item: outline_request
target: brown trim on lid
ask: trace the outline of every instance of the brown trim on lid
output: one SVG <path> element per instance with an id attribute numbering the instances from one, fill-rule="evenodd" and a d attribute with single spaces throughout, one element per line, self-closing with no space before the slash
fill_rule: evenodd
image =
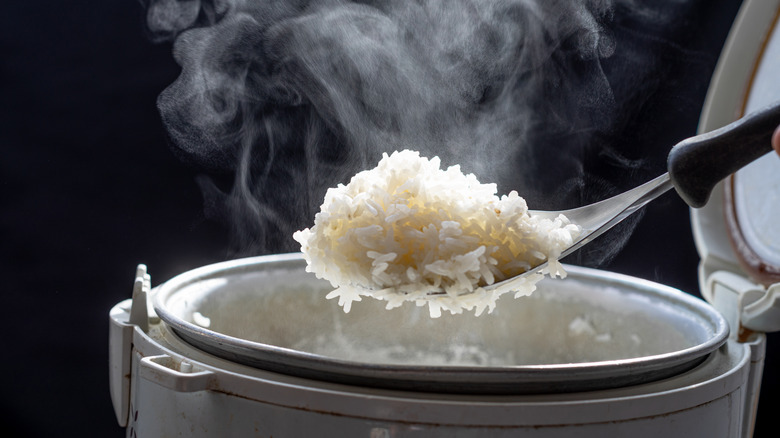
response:
<path id="1" fill-rule="evenodd" d="M 765 286 L 780 282 L 780 266 L 765 262 L 753 249 L 744 237 L 741 226 L 737 217 L 734 195 L 734 179 L 731 175 L 724 184 L 724 212 L 728 236 L 732 247 L 737 255 L 740 265 L 743 269 L 751 278 L 754 281 Z"/>
<path id="2" fill-rule="evenodd" d="M 765 286 L 780 282 L 780 266 L 765 262 L 753 249 L 747 241 L 744 235 L 737 216 L 734 185 L 734 175 L 730 175 L 724 183 L 724 212 L 726 227 L 731 245 L 743 270 L 750 276 L 752 280 Z M 780 32 L 777 25 L 780 20 L 780 7 L 775 12 L 773 20 L 762 42 L 745 91 L 739 111 L 739 118 L 745 115 L 748 98 L 752 89 L 756 74 L 765 53 L 770 37 L 776 29 Z"/>

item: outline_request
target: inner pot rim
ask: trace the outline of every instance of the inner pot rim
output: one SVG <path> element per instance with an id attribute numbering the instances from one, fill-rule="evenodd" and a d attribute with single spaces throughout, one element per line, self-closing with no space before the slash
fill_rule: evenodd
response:
<path id="1" fill-rule="evenodd" d="M 616 273 L 568 265 L 564 265 L 570 277 L 601 280 L 606 285 L 622 285 L 646 292 L 667 302 L 683 307 L 701 318 L 698 322 L 708 324 L 712 329 L 712 336 L 698 345 L 667 353 L 631 358 L 579 363 L 493 366 L 379 364 L 340 359 L 243 339 L 216 332 L 187 321 L 170 311 L 166 305 L 168 299 L 187 286 L 204 280 L 255 272 L 267 268 L 271 270 L 303 270 L 305 263 L 300 253 L 261 256 L 227 261 L 201 267 L 181 274 L 153 289 L 152 300 L 156 314 L 182 339 L 197 348 L 222 358 L 253 367 L 289 375 L 352 385 L 430 392 L 493 394 L 526 394 L 572 392 L 612 388 L 654 381 L 684 372 L 703 362 L 709 354 L 724 344 L 728 338 L 729 328 L 723 316 L 701 299 L 664 285 Z"/>

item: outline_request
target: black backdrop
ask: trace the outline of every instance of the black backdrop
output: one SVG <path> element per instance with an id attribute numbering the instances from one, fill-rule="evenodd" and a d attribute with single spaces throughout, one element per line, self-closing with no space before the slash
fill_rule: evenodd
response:
<path id="1" fill-rule="evenodd" d="M 0 268 L 2 272 L 3 373 L 1 429 L 16 436 L 123 436 L 113 414 L 108 387 L 107 334 L 109 308 L 130 295 L 135 264 L 148 263 L 155 285 L 183 271 L 228 258 L 226 230 L 204 218 L 194 171 L 177 161 L 171 152 L 155 106 L 156 96 L 175 79 L 179 71 L 168 44 L 152 44 L 143 35 L 141 5 L 131 0 L 106 0 L 99 2 L 7 2 L 0 17 L 0 147 Z M 674 52 L 691 55 L 662 57 L 664 81 L 640 106 L 627 102 L 622 110 L 631 115 L 622 138 L 630 138 L 637 148 L 657 148 L 659 158 L 678 140 L 694 134 L 710 75 L 740 1 L 733 0 L 691 1 L 685 14 L 652 31 Z M 620 256 L 603 268 L 669 284 L 696 295 L 696 268 L 698 260 L 690 232 L 687 207 L 673 195 L 666 195 L 651 205 Z M 771 335 L 756 437 L 770 437 L 774 417 L 768 407 L 778 402 L 780 385 L 772 370 L 778 368 L 780 337 Z M 630 44 L 655 44 L 658 40 L 637 38 Z"/>

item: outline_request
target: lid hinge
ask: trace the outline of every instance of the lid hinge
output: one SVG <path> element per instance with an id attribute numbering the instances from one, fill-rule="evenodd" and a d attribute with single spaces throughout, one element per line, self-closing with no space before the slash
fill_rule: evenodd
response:
<path id="1" fill-rule="evenodd" d="M 722 314 L 729 324 L 731 331 L 730 337 L 744 342 L 752 332 L 769 332 L 780 331 L 780 283 L 765 288 L 750 281 L 744 277 L 728 271 L 720 271 L 712 272 L 708 277 L 702 292 L 705 299 L 709 302 Z"/>
<path id="2" fill-rule="evenodd" d="M 767 332 L 773 332 L 780 331 L 780 283 L 776 283 L 768 287 L 764 295 L 759 299 L 743 308 L 742 317 L 742 325 L 754 331 Z"/>

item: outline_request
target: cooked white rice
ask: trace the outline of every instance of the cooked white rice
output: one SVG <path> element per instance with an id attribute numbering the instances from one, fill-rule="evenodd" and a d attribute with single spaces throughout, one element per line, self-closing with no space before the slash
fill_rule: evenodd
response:
<path id="1" fill-rule="evenodd" d="M 545 273 L 564 277 L 565 273 L 556 258 L 581 233 L 581 228 L 562 216 L 552 220 L 529 216 L 526 203 L 515 191 L 498 198 L 495 184 L 481 184 L 473 174 L 464 175 L 457 164 L 442 171 L 438 156 L 428 160 L 412 150 L 385 154 L 376 168 L 358 173 L 348 184 L 329 189 L 312 228 L 294 233 L 308 264 L 307 270 L 330 282 L 335 289 L 326 298 L 338 298 L 345 312 L 349 312 L 352 302 L 368 296 L 387 301 L 387 308 L 391 309 L 409 301 L 428 306 L 432 317 L 440 317 L 442 309 L 455 313 L 474 309 L 476 315 L 494 310 L 497 298 L 508 292 L 515 292 L 515 297 L 530 295 Z M 488 290 L 483 287 L 517 275 L 546 261 L 548 265 L 519 284 Z M 447 294 L 430 294 L 443 289 Z"/>

